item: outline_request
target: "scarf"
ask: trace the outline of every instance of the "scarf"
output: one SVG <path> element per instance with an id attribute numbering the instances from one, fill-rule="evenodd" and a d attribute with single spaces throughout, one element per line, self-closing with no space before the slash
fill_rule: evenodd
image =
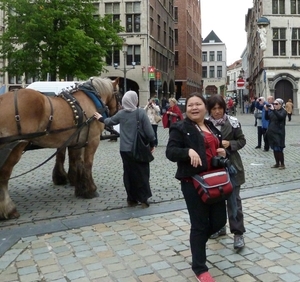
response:
<path id="1" fill-rule="evenodd" d="M 215 119 L 210 115 L 209 114 L 208 120 L 210 120 L 213 124 L 215 126 L 220 126 L 224 125 L 227 119 L 227 115 L 225 114 L 224 113 L 223 117 L 217 120 Z"/>
<path id="2" fill-rule="evenodd" d="M 127 91 L 124 95 L 122 99 L 122 106 L 124 110 L 132 112 L 132 111 L 136 110 L 138 102 L 138 97 L 136 92 L 134 91 Z"/>

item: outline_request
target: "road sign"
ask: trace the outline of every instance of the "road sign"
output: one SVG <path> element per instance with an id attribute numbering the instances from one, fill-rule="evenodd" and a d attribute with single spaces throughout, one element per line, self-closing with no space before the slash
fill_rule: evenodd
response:
<path id="1" fill-rule="evenodd" d="M 243 78 L 239 78 L 237 81 L 237 89 L 244 89 L 245 87 L 245 80 Z"/>
<path id="2" fill-rule="evenodd" d="M 148 69 L 148 75 L 149 79 L 155 79 L 155 67 L 151 66 L 149 66 Z"/>

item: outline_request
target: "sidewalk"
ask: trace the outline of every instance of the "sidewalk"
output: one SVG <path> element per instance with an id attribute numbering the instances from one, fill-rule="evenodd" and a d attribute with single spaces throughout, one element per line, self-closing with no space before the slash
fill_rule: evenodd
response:
<path id="1" fill-rule="evenodd" d="M 131 282 L 135 281 L 152 282 L 160 281 L 173 282 L 196 281 L 190 267 L 191 259 L 189 244 L 189 218 L 186 209 L 162 213 L 159 206 L 153 205 L 148 209 L 143 211 L 140 207 L 134 208 L 125 208 L 119 213 L 127 213 L 130 209 L 134 214 L 134 218 L 115 220 L 101 223 L 101 217 L 98 224 L 37 236 L 25 237 L 12 247 L 0 260 L 0 281 L 5 282 L 19 281 L 24 282 L 42 281 L 103 282 Z M 209 240 L 207 253 L 210 272 L 215 278 L 217 282 L 236 281 L 245 282 L 260 281 L 267 282 L 284 281 L 289 282 L 300 281 L 300 209 L 299 205 L 300 197 L 300 192 L 296 190 L 262 197 L 251 198 L 244 201 L 245 223 L 247 231 L 245 235 L 246 247 L 238 253 L 234 251 L 232 235 L 227 235 L 215 240 Z"/>

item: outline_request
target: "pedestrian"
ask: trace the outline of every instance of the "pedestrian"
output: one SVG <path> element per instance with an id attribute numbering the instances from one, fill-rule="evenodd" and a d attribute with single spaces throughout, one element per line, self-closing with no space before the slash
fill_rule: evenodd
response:
<path id="1" fill-rule="evenodd" d="M 233 115 L 234 111 L 234 102 L 232 98 L 230 96 L 229 99 L 227 103 L 227 113 L 231 115 Z"/>
<path id="2" fill-rule="evenodd" d="M 183 120 L 183 116 L 181 111 L 177 104 L 177 100 L 174 98 L 170 98 L 169 101 L 169 107 L 166 112 L 163 116 L 162 120 L 164 128 L 169 128 L 171 125 L 172 124 L 180 120 Z"/>
<path id="3" fill-rule="evenodd" d="M 144 108 L 149 119 L 155 134 L 155 147 L 157 147 L 158 143 L 157 131 L 158 127 L 158 123 L 157 123 L 155 118 L 160 115 L 160 109 L 158 105 L 157 106 L 155 102 L 151 97 L 148 102 L 146 106 Z"/>
<path id="4" fill-rule="evenodd" d="M 137 206 L 140 202 L 143 209 L 149 207 L 148 199 L 152 196 L 149 180 L 150 174 L 150 168 L 149 163 L 143 162 L 138 162 L 133 159 L 131 149 L 132 151 L 133 142 L 135 138 L 137 127 L 137 112 L 138 110 L 140 128 L 145 138 L 150 144 L 152 153 L 154 152 L 155 136 L 153 129 L 144 109 L 137 108 L 138 102 L 138 97 L 136 91 L 127 91 L 122 98 L 122 103 L 123 109 L 117 112 L 114 116 L 104 119 L 97 111 L 94 115 L 95 118 L 109 126 L 120 124 L 120 152 L 123 164 L 123 180 L 127 195 L 127 205 L 130 207 Z"/>
<path id="5" fill-rule="evenodd" d="M 246 144 L 246 140 L 240 124 L 237 118 L 226 114 L 226 103 L 221 95 L 212 95 L 207 101 L 208 119 L 221 131 L 222 139 L 222 145 L 229 153 L 229 158 L 230 162 L 235 168 L 237 172 L 235 176 L 234 196 L 236 197 L 237 211 L 236 216 L 231 205 L 227 204 L 227 209 L 230 231 L 234 236 L 234 244 L 233 242 L 234 249 L 242 249 L 245 245 L 243 234 L 246 232 L 244 225 L 244 216 L 242 208 L 242 202 L 240 194 L 241 185 L 245 183 L 245 176 L 244 169 L 241 157 L 238 151 L 242 149 Z M 214 239 L 222 235 L 226 235 L 226 226 L 225 226 L 213 234 L 210 238 Z"/>
<path id="6" fill-rule="evenodd" d="M 293 110 L 293 104 L 291 99 L 288 99 L 288 103 L 287 101 L 285 105 L 285 110 L 287 111 L 288 121 L 291 121 L 291 118 Z"/>
<path id="7" fill-rule="evenodd" d="M 204 282 L 215 282 L 209 272 L 206 263 L 206 243 L 211 235 L 222 228 L 226 223 L 226 207 L 225 200 L 210 205 L 206 204 L 202 201 L 195 188 L 192 181 L 192 176 L 201 172 L 208 171 L 212 169 L 211 161 L 214 156 L 219 156 L 226 157 L 226 151 L 222 146 L 221 132 L 215 127 L 211 121 L 204 119 L 207 113 L 206 106 L 206 101 L 204 97 L 197 93 L 192 93 L 187 97 L 185 106 L 186 112 L 186 118 L 183 120 L 171 125 L 169 131 L 169 138 L 166 150 L 166 155 L 169 160 L 173 162 L 177 162 L 177 169 L 175 177 L 180 180 L 182 192 L 185 200 L 191 223 L 190 236 L 190 242 L 192 257 L 192 269 L 196 275 L 197 281 Z"/>
<path id="8" fill-rule="evenodd" d="M 267 130 L 269 125 L 269 120 L 266 119 L 265 111 L 265 107 L 263 106 L 267 105 L 267 107 L 271 107 L 270 106 L 274 101 L 274 97 L 272 96 L 268 96 L 266 102 L 263 96 L 261 96 L 256 102 L 254 107 L 262 111 L 262 131 L 264 142 L 264 150 L 265 152 L 269 151 L 269 147 L 270 147 L 267 134 Z M 260 102 L 259 100 L 260 98 Z"/>
<path id="9" fill-rule="evenodd" d="M 164 96 L 161 101 L 161 114 L 163 115 L 167 110 L 169 106 L 168 99 Z"/>
<path id="10" fill-rule="evenodd" d="M 267 132 L 267 136 L 270 146 L 273 151 L 274 156 L 276 164 L 271 167 L 274 168 L 279 168 L 280 170 L 285 169 L 284 156 L 283 151 L 285 147 L 285 128 L 287 111 L 283 107 L 284 101 L 278 97 L 274 102 L 274 103 L 269 106 L 265 105 L 265 119 L 269 120 L 269 124 Z"/>
<path id="11" fill-rule="evenodd" d="M 263 113 L 263 109 L 264 101 L 265 103 L 264 97 L 259 97 L 256 102 L 257 108 L 255 105 L 254 116 L 256 118 L 257 130 L 257 141 L 258 139 L 257 146 L 256 145 L 255 149 L 260 149 L 262 145 L 262 140 L 264 135 L 263 132 L 262 121 Z M 266 150 L 266 143 L 264 140 L 264 144 Z"/>

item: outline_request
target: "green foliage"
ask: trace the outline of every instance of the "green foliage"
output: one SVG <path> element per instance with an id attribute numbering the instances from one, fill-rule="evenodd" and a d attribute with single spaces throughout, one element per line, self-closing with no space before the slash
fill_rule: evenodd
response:
<path id="1" fill-rule="evenodd" d="M 39 77 L 40 80 L 45 80 L 49 73 L 52 80 L 56 80 L 56 76 L 63 80 L 66 76 L 75 76 L 81 79 L 85 79 L 91 76 L 100 75 L 105 64 L 104 59 L 107 54 L 111 52 L 113 46 L 120 50 L 122 43 L 122 39 L 118 35 L 123 29 L 118 22 L 112 23 L 111 16 L 100 17 L 96 16 L 96 11 L 91 0 L 0 0 L 0 8 L 5 11 L 6 16 L 4 21 L 5 31 L 0 38 L 0 58 L 7 59 L 8 65 L 1 71 L 8 71 L 10 75 L 21 75 L 25 73 L 29 77 Z"/>

